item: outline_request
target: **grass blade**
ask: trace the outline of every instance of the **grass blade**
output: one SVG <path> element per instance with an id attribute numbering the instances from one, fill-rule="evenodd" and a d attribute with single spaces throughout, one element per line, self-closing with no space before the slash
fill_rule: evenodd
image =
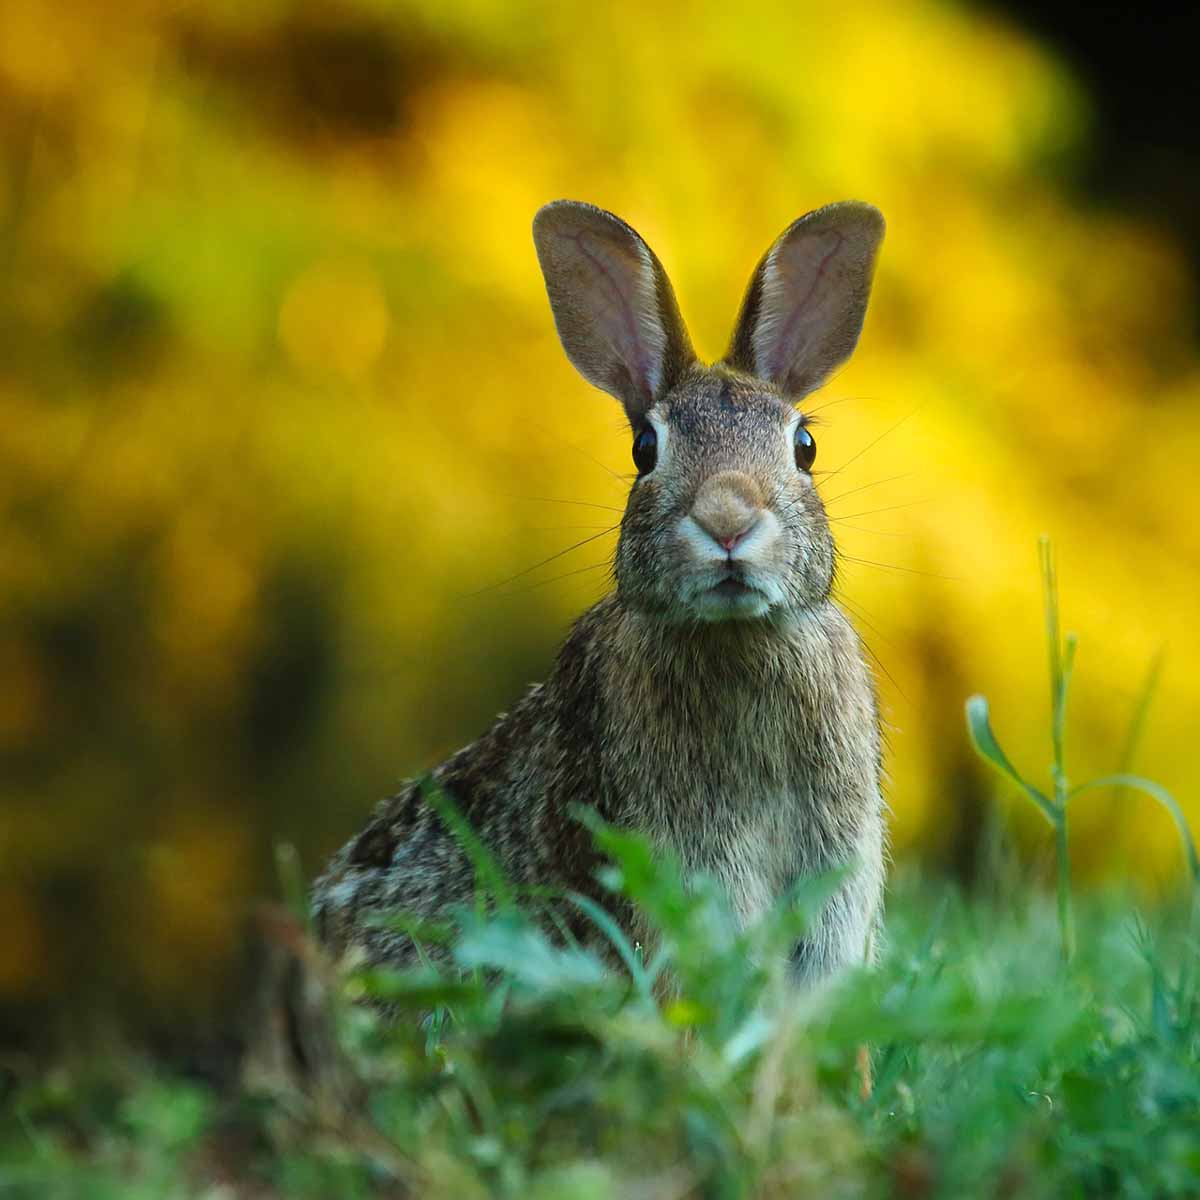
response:
<path id="1" fill-rule="evenodd" d="M 637 952 L 608 912 L 591 898 L 576 892 L 569 892 L 566 897 L 589 917 L 611 943 L 625 965 L 639 993 L 649 999 L 652 995 L 650 979 L 638 957 Z"/>
<path id="2" fill-rule="evenodd" d="M 494 899 L 499 906 L 508 907 L 514 904 L 515 899 L 512 887 L 494 857 L 453 801 L 430 777 L 426 776 L 418 782 L 423 798 L 436 812 L 470 860 L 475 871 L 477 886 Z"/>
<path id="3" fill-rule="evenodd" d="M 1077 786 L 1070 793 L 1072 797 L 1091 791 L 1107 787 L 1135 789 L 1157 800 L 1169 812 L 1177 827 L 1194 887 L 1200 885 L 1200 862 L 1190 828 L 1181 807 L 1171 794 L 1159 784 L 1134 774 L 1120 773 L 1098 778 Z"/>
<path id="4" fill-rule="evenodd" d="M 1154 655 L 1136 699 L 1127 734 L 1118 761 L 1117 774 L 1126 774 L 1132 771 L 1137 748 L 1143 735 L 1151 706 L 1160 681 L 1165 658 L 1165 651 L 1161 647 Z"/>
<path id="5" fill-rule="evenodd" d="M 1043 597 L 1050 680 L 1051 717 L 1055 765 L 1062 763 L 1063 664 L 1059 614 L 1056 564 L 1052 543 L 1047 535 L 1042 535 L 1039 540 L 1039 557 L 1043 588 Z"/>
<path id="6" fill-rule="evenodd" d="M 1058 825 L 1058 814 L 1053 804 L 1036 788 L 1024 780 L 1001 748 L 990 726 L 988 701 L 984 696 L 976 694 L 967 699 L 966 706 L 966 716 L 968 729 L 972 742 L 980 756 L 999 772 L 1025 792 L 1052 825 Z"/>

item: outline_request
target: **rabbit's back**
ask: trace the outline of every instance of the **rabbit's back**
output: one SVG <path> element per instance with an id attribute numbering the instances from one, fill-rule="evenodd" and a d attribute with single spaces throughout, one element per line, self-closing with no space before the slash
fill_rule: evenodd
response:
<path id="1" fill-rule="evenodd" d="M 603 642 L 604 605 L 583 616 L 564 645 L 550 680 L 533 688 L 477 740 L 433 770 L 426 785 L 413 781 L 378 806 L 367 825 L 338 852 L 312 889 L 314 911 L 321 938 L 337 952 L 357 945 L 376 961 L 403 961 L 413 952 L 410 939 L 384 926 L 389 913 L 432 919 L 451 907 L 473 901 L 480 881 L 460 836 L 430 802 L 428 791 L 442 794 L 495 861 L 506 882 L 517 889 L 553 887 L 596 894 L 597 855 L 588 831 L 571 814 L 576 802 L 610 813 L 602 785 L 599 680 L 592 650 Z"/>

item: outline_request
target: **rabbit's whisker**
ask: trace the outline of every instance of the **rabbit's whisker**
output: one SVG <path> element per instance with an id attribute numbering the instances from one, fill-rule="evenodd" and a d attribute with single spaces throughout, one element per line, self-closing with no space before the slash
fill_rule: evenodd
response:
<path id="1" fill-rule="evenodd" d="M 860 637 L 860 642 L 875 663 L 891 683 L 898 693 L 905 701 L 910 700 L 894 676 L 874 649 L 865 638 Z M 860 606 L 854 604 L 844 594 L 838 593 L 837 601 L 850 609 L 852 613 L 888 645 L 893 645 L 866 616 Z"/>
<path id="2" fill-rule="evenodd" d="M 843 471 L 854 462 L 873 448 L 880 442 L 900 428 L 904 424 L 918 411 L 919 407 L 910 412 L 870 442 L 833 472 L 826 478 L 832 478 Z"/>
<path id="3" fill-rule="evenodd" d="M 861 601 L 854 600 L 839 591 L 837 595 L 838 602 L 851 609 L 855 616 L 881 640 L 885 645 L 894 650 L 898 650 L 896 643 L 886 635 L 874 621 Z"/>
<path id="4" fill-rule="evenodd" d="M 910 538 L 912 534 L 902 531 L 887 531 L 872 529 L 865 527 L 839 522 L 843 530 L 848 530 L 873 536 L 886 537 L 893 537 Z"/>
<path id="5" fill-rule="evenodd" d="M 902 566 L 896 564 L 884 563 L 848 555 L 839 550 L 837 554 L 838 560 L 885 570 L 900 572 L 955 582 L 962 582 L 961 578 L 943 575 Z"/>
<path id="6" fill-rule="evenodd" d="M 902 700 L 908 700 L 908 694 L 900 685 L 899 681 L 888 669 L 887 665 L 875 651 L 875 647 L 860 634 L 858 640 L 860 645 L 871 656 L 871 660 L 881 670 Z M 857 612 L 853 615 L 864 622 L 865 618 L 862 613 Z M 839 596 L 839 604 L 844 604 L 846 596 Z"/>
<path id="7" fill-rule="evenodd" d="M 836 381 L 847 368 L 850 362 L 846 361 L 841 364 L 823 380 L 823 386 L 828 386 Z"/>
<path id="8" fill-rule="evenodd" d="M 471 599 L 504 587 L 561 558 L 569 553 L 616 531 L 620 526 L 614 524 L 559 551 L 552 555 L 506 579 L 473 592 L 463 595 L 459 599 Z"/>
<path id="9" fill-rule="evenodd" d="M 568 499 L 520 496 L 514 496 L 512 499 L 528 502 L 539 503 L 549 503 L 590 507 L 623 514 L 624 508 L 592 502 Z"/>
<path id="10" fill-rule="evenodd" d="M 814 408 L 810 409 L 800 409 L 806 419 L 812 417 L 828 408 L 836 406 L 850 401 L 862 399 L 864 397 L 850 396 L 843 396 L 836 398 L 827 400 Z"/>
<path id="11" fill-rule="evenodd" d="M 629 478 L 617 472 L 597 458 L 573 443 L 564 443 L 570 449 L 578 453 L 600 468 L 617 481 L 623 484 L 627 483 Z"/>
<path id="12" fill-rule="evenodd" d="M 884 478 L 851 489 L 831 498 L 822 497 L 822 502 L 826 509 L 830 521 L 844 519 L 828 513 L 828 507 L 836 502 L 863 491 L 888 483 L 911 477 L 915 472 L 908 472 Z M 789 513 L 805 500 L 803 496 L 787 500 L 781 489 L 777 494 L 774 502 L 781 516 Z M 873 511 L 889 511 L 886 509 L 878 509 Z M 913 503 L 921 503 L 925 501 L 914 501 Z M 896 504 L 896 508 L 905 506 Z"/>
<path id="13" fill-rule="evenodd" d="M 901 503 L 872 510 L 867 510 L 852 514 L 843 514 L 836 517 L 830 517 L 829 520 L 846 521 L 915 506 L 931 502 L 929 498 L 925 498 Z"/>
<path id="14" fill-rule="evenodd" d="M 609 559 L 601 562 L 592 564 L 539 581 L 513 594 L 522 595 L 568 578 L 603 568 L 611 568 L 612 564 Z"/>
<path id="15" fill-rule="evenodd" d="M 905 473 L 883 478 L 851 489 L 841 493 L 835 497 L 823 498 L 823 502 L 828 506 L 857 493 L 891 482 L 911 477 L 914 472 Z"/>
<path id="16" fill-rule="evenodd" d="M 584 525 L 532 526 L 524 526 L 524 532 L 548 532 L 594 530 L 607 530 L 613 527 L 599 524 L 582 524 Z"/>

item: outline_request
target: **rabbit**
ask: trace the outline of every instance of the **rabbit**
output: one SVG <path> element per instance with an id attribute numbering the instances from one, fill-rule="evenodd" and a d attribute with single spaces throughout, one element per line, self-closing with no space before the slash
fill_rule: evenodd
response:
<path id="1" fill-rule="evenodd" d="M 596 882 L 599 854 L 573 806 L 589 805 L 611 824 L 640 831 L 689 871 L 717 878 L 739 923 L 753 922 L 803 876 L 848 868 L 791 956 L 796 980 L 815 984 L 873 956 L 886 869 L 880 721 L 874 682 L 856 632 L 831 595 L 838 557 L 812 472 L 817 445 L 797 402 L 822 384 L 856 348 L 885 224 L 877 208 L 858 202 L 835 203 L 801 216 L 775 240 L 751 277 L 726 355 L 710 367 L 697 360 L 662 264 L 639 235 L 615 215 L 586 203 L 557 200 L 538 211 L 532 229 L 562 348 L 584 379 L 620 400 L 629 421 L 636 474 L 624 511 L 614 565 L 615 589 L 576 621 L 546 681 L 533 687 L 480 738 L 433 770 L 432 782 L 452 800 L 517 888 L 539 886 L 580 892 L 602 902 L 632 940 L 652 938 L 628 904 Z M 312 891 L 317 933 L 336 954 L 354 948 L 371 963 L 403 964 L 415 954 L 412 940 L 379 921 L 393 911 L 431 919 L 474 897 L 475 875 L 470 859 L 414 781 L 379 806 L 365 828 L 338 852 Z M 588 919 L 565 903 L 561 918 L 582 938 Z"/>

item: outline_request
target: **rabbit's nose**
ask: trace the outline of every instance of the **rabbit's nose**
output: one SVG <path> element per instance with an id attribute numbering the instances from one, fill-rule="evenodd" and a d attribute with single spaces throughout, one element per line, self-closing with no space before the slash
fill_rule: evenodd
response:
<path id="1" fill-rule="evenodd" d="M 710 477 L 699 489 L 691 511 L 692 518 L 720 547 L 731 553 L 742 539 L 755 527 L 762 513 L 761 492 L 752 479 L 742 472 L 726 471 Z"/>

